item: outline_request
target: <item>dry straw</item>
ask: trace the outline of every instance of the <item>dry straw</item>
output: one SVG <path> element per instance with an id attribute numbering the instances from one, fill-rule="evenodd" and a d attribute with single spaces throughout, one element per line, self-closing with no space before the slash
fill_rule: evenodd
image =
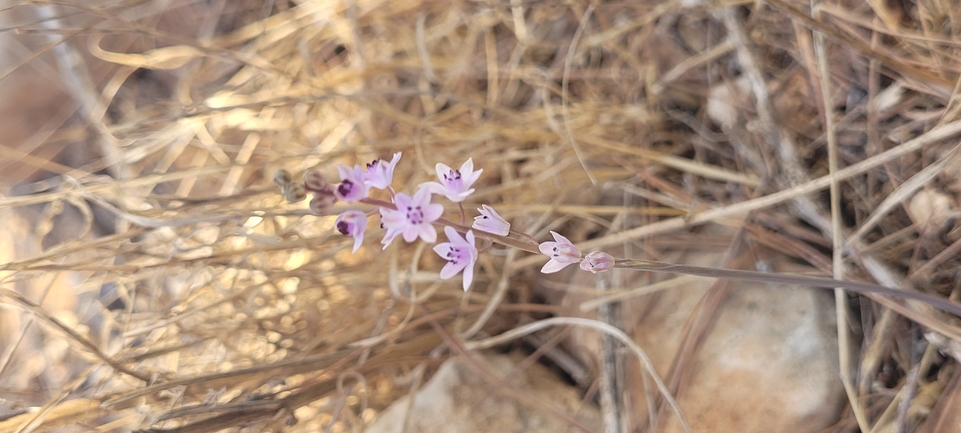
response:
<path id="1" fill-rule="evenodd" d="M 9 222 L 0 284 L 0 432 L 67 431 L 357 431 L 408 389 L 403 382 L 451 356 L 514 343 L 521 336 L 555 326 L 588 327 L 625 343 L 657 385 L 648 420 L 608 412 L 606 431 L 646 431 L 673 416 L 685 428 L 683 409 L 673 398 L 681 372 L 662 382 L 644 352 L 621 330 L 600 321 L 558 316 L 675 288 L 689 280 L 636 279 L 640 283 L 602 290 L 540 279 L 543 256 L 497 247 L 479 260 L 471 292 L 436 277 L 442 263 L 423 243 L 380 249 L 374 223 L 362 249 L 352 256 L 352 241 L 333 230 L 334 216 L 312 216 L 305 203 L 288 204 L 270 177 L 280 167 L 298 177 L 314 167 L 335 182 L 337 164 L 361 164 L 404 151 L 393 187 L 408 192 L 432 177 L 435 162 L 456 166 L 470 156 L 484 174 L 466 205 L 491 204 L 520 230 L 544 241 L 551 230 L 563 231 L 584 250 L 625 248 L 635 260 L 618 264 L 671 273 L 840 287 L 874 295 L 837 291 L 841 371 L 848 399 L 835 430 L 906 431 L 922 423 L 955 369 L 960 331 L 945 299 L 957 299 L 959 176 L 957 168 L 959 43 L 958 10 L 950 1 L 924 0 L 897 9 L 884 2 L 706 1 L 560 2 L 550 1 L 151 1 L 23 2 L 8 6 L 4 41 L 25 53 L 2 72 L 2 87 L 42 86 L 30 71 L 39 69 L 59 94 L 36 126 L 3 147 L 0 211 Z M 659 250 L 715 250 L 736 258 L 743 243 L 811 265 L 809 275 L 784 276 L 661 264 Z M 533 409 L 565 417 L 573 430 L 591 430 L 527 392 L 504 383 L 504 394 Z M 542 291 L 597 293 L 598 299 L 573 308 L 543 304 Z M 691 236 L 707 224 L 737 228 L 736 236 Z M 644 401 L 644 389 L 612 398 Z M 910 200 L 921 189 L 937 196 L 925 202 Z M 501 380 L 474 363 L 478 375 Z M 337 211 L 369 207 L 338 204 Z M 586 377 L 572 365 L 571 377 Z"/>

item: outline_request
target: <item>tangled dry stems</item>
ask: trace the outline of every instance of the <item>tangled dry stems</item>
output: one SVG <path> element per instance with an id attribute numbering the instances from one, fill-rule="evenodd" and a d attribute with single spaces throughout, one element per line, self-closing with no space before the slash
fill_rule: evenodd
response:
<path id="1" fill-rule="evenodd" d="M 36 133 L 41 146 L 11 149 L 3 164 L 30 167 L 5 179 L 22 193 L 0 199 L 3 210 L 41 209 L 28 228 L 40 249 L 4 264 L 3 302 L 18 311 L 17 327 L 5 330 L 0 380 L 36 410 L 0 422 L 3 429 L 43 431 L 74 423 L 90 427 L 133 426 L 150 431 L 208 431 L 227 427 L 300 431 L 355 431 L 403 392 L 417 365 L 437 365 L 433 352 L 443 341 L 424 317 L 446 326 L 458 337 L 506 332 L 557 308 L 535 304 L 527 288 L 542 257 L 505 253 L 482 258 L 474 291 L 465 295 L 435 276 L 440 264 L 418 244 L 349 254 L 350 242 L 331 230 L 332 217 L 319 217 L 284 202 L 268 178 L 280 166 L 298 174 L 313 166 L 334 177 L 336 163 L 360 163 L 403 150 L 395 184 L 411 188 L 430 178 L 434 162 L 458 163 L 469 155 L 485 172 L 473 201 L 495 205 L 519 227 L 540 238 L 560 226 L 570 228 L 586 250 L 633 243 L 645 257 L 658 260 L 658 247 L 699 248 L 684 232 L 708 222 L 743 228 L 751 239 L 830 274 L 954 297 L 959 237 L 952 210 L 930 205 L 936 219 L 920 219 L 905 202 L 918 190 L 957 194 L 956 150 L 949 140 L 961 129 L 953 86 L 958 73 L 958 28 L 936 24 L 961 22 L 951 2 L 924 1 L 923 16 L 860 2 L 819 3 L 819 18 L 811 19 L 807 2 L 613 2 L 594 7 L 582 2 L 277 2 L 268 10 L 253 2 L 224 2 L 221 9 L 177 0 L 161 11 L 152 3 L 24 3 L 12 9 L 37 12 L 39 19 L 12 24 L 22 34 L 39 33 L 49 41 L 35 49 L 56 64 L 87 128 L 68 123 Z M 839 315 L 858 314 L 864 350 L 850 354 L 859 374 L 849 378 L 851 404 L 837 427 L 916 424 L 930 405 L 915 398 L 949 378 L 951 340 L 908 359 L 890 347 L 911 347 L 921 337 L 894 329 L 917 326 L 863 298 Z M 46 297 L 57 278 L 71 279 L 81 313 L 49 310 Z M 47 150 L 68 142 L 87 142 L 98 159 L 55 162 Z M 909 305 L 898 312 L 946 332 L 957 329 L 949 317 Z M 50 359 L 42 392 L 22 364 L 38 357 Z M 902 391 L 907 406 L 875 393 L 874 382 Z M 596 199 L 601 193 L 632 196 L 630 207 Z M 70 347 L 53 354 L 40 340 L 64 342 Z M 844 256 L 829 253 L 839 239 Z M 417 312 L 412 297 L 432 314 Z"/>

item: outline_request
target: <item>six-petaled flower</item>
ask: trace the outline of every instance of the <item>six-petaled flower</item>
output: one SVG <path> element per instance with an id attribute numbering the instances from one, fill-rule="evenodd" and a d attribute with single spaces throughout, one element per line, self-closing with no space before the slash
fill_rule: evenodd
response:
<path id="1" fill-rule="evenodd" d="M 550 257 L 550 260 L 545 264 L 541 270 L 542 273 L 552 273 L 557 272 L 569 265 L 581 261 L 581 252 L 574 246 L 572 242 L 565 237 L 555 232 L 551 231 L 554 241 L 541 243 L 539 247 L 540 252 Z"/>
<path id="2" fill-rule="evenodd" d="M 432 223 L 441 217 L 443 206 L 438 204 L 430 204 L 431 193 L 425 188 L 420 188 L 412 198 L 402 193 L 396 194 L 393 202 L 397 210 L 381 208 L 382 225 L 389 231 L 384 239 L 385 249 L 399 233 L 408 242 L 412 242 L 419 237 L 426 242 L 431 243 L 436 242 L 436 230 Z"/>
<path id="3" fill-rule="evenodd" d="M 501 236 L 507 236 L 510 232 L 510 224 L 503 218 L 491 207 L 485 204 L 480 208 L 478 210 L 481 215 L 474 218 L 474 222 L 472 228 L 489 233 L 495 234 Z"/>
<path id="4" fill-rule="evenodd" d="M 369 193 L 369 188 L 366 182 L 366 176 L 362 168 L 356 164 L 353 168 L 343 165 L 339 165 L 338 170 L 342 180 L 340 184 L 335 191 L 337 198 L 345 202 L 355 202 L 367 197 Z"/>
<path id="5" fill-rule="evenodd" d="M 466 292 L 469 288 L 473 277 L 473 271 L 474 265 L 478 257 L 478 252 L 475 246 L 475 240 L 473 232 L 468 230 L 466 234 L 466 239 L 459 234 L 455 229 L 449 226 L 445 226 L 444 230 L 449 242 L 441 243 L 435 246 L 433 250 L 444 259 L 448 262 L 440 272 L 440 277 L 447 280 L 463 270 L 463 287 Z"/>
<path id="6" fill-rule="evenodd" d="M 368 219 L 365 213 L 357 210 L 350 210 L 339 215 L 335 222 L 335 226 L 338 231 L 344 235 L 348 235 L 354 237 L 354 244 L 352 254 L 358 250 L 362 243 L 366 229 Z"/>
<path id="7" fill-rule="evenodd" d="M 442 163 L 437 163 L 435 167 L 440 183 L 436 182 L 425 182 L 419 186 L 429 188 L 432 193 L 443 195 L 453 202 L 460 202 L 475 191 L 471 186 L 479 177 L 483 170 L 482 168 L 474 172 L 472 159 L 470 157 L 461 167 L 459 170 L 455 170 L 448 166 Z"/>
<path id="8" fill-rule="evenodd" d="M 367 173 L 365 178 L 365 182 L 368 186 L 380 189 L 385 189 L 391 186 L 394 169 L 401 157 L 401 152 L 396 152 L 389 163 L 381 159 L 379 159 L 367 164 Z"/>

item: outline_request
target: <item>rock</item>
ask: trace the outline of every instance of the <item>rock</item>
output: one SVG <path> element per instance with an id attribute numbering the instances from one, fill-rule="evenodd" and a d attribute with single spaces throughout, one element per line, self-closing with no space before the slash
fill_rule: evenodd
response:
<path id="1" fill-rule="evenodd" d="M 802 287 L 728 280 L 726 289 L 709 289 L 716 279 L 692 278 L 674 287 L 622 303 L 622 327 L 647 352 L 664 382 L 678 384 L 675 395 L 694 432 L 733 433 L 774 432 L 815 433 L 835 423 L 846 400 L 839 375 L 833 292 Z M 624 357 L 626 376 L 624 390 L 630 431 L 650 431 L 646 385 L 651 394 L 658 394 L 649 378 L 645 384 L 637 360 L 628 355 Z M 658 247 L 665 260 L 703 266 L 719 267 L 724 253 L 723 247 L 712 250 L 711 245 L 725 245 L 726 232 L 706 230 L 698 235 L 703 245 L 697 253 L 675 254 Z M 567 346 L 572 354 L 582 354 L 582 361 L 597 366 L 599 339 L 594 331 L 575 329 Z M 647 274 L 637 271 L 622 271 L 614 276 L 614 287 L 637 288 L 676 277 Z M 594 318 L 593 312 L 580 313 L 580 304 L 594 297 L 565 291 L 565 299 L 555 302 L 569 307 L 567 314 Z M 704 319 L 709 321 L 688 354 L 682 357 L 682 340 L 687 328 Z M 668 409 L 658 414 L 656 432 L 681 432 L 679 425 Z M 776 272 L 797 273 L 805 270 L 789 269 L 775 252 L 761 251 L 749 253 L 754 257 L 767 257 Z M 580 271 L 571 271 L 564 282 L 579 287 L 595 285 L 594 275 Z M 713 296 L 715 310 L 698 304 L 708 304 L 706 296 Z M 546 298 L 556 300 L 558 293 L 545 293 Z"/>
<path id="2" fill-rule="evenodd" d="M 551 411 L 534 408 L 501 391 L 501 386 L 489 383 L 463 360 L 456 358 L 446 361 L 424 386 L 412 396 L 406 396 L 396 401 L 380 415 L 364 432 L 369 433 L 433 432 L 495 432 L 502 433 L 579 431 Z M 515 370 L 519 357 L 499 356 L 476 356 L 487 368 L 501 378 L 509 374 L 508 383 L 533 398 L 557 408 L 561 413 L 570 415 L 592 431 L 600 431 L 601 423 L 597 406 L 581 403 L 580 391 L 564 383 L 551 371 L 536 363 L 522 370 Z"/>

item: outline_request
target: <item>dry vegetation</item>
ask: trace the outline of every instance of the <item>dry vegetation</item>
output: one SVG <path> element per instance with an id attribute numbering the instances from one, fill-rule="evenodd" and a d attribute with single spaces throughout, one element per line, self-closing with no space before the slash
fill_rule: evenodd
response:
<path id="1" fill-rule="evenodd" d="M 333 216 L 310 216 L 305 203 L 287 204 L 270 180 L 276 168 L 298 173 L 315 166 L 336 180 L 336 164 L 362 163 L 403 150 L 393 187 L 409 191 L 432 177 L 436 162 L 458 165 L 469 155 L 485 172 L 468 204 L 491 203 L 518 228 L 544 241 L 549 230 L 564 230 L 586 250 L 632 245 L 637 258 L 660 259 L 659 248 L 702 248 L 706 239 L 694 236 L 706 222 L 740 229 L 721 245 L 762 244 L 826 275 L 957 298 L 961 242 L 956 210 L 961 182 L 955 137 L 961 130 L 955 84 L 961 71 L 961 11 L 949 0 L 870 2 L 841 0 L 799 1 L 439 1 L 115 1 L 99 3 L 72 1 L 13 4 L 3 11 L 8 55 L 1 72 L 7 127 L 0 160 L 5 231 L 0 307 L 0 431 L 217 431 L 356 431 L 415 383 L 421 365 L 428 373 L 466 341 L 496 334 L 559 312 L 536 291 L 541 257 L 498 249 L 480 259 L 472 292 L 436 277 L 442 263 L 423 243 L 396 245 L 381 252 L 375 223 L 361 252 L 350 255 L 351 241 L 332 230 Z M 849 398 L 831 431 L 910 429 L 922 424 L 940 400 L 957 399 L 958 318 L 919 304 L 850 294 L 840 296 L 839 322 L 850 324 L 851 351 L 840 351 L 851 367 Z"/>

